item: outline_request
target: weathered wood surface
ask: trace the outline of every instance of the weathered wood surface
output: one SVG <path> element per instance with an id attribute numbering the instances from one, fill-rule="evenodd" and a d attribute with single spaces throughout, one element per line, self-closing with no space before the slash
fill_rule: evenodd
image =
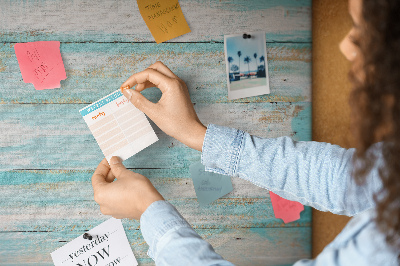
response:
<path id="1" fill-rule="evenodd" d="M 238 265 L 292 265 L 299 258 L 303 258 L 309 256 L 310 252 L 310 245 L 305 245 L 302 243 L 311 241 L 311 228 L 291 227 L 293 228 L 247 228 L 225 229 L 196 229 L 197 232 L 215 248 L 216 252 L 230 258 L 230 261 Z M 2 256 L 2 265 L 49 265 L 51 260 L 50 253 L 67 242 L 76 237 L 75 231 L 66 230 L 57 232 L 40 232 L 36 231 L 30 232 L 5 232 L 1 234 L 2 240 L 0 243 L 0 255 L 6 254 L 6 256 Z M 140 265 L 154 265 L 154 262 L 146 254 L 148 247 L 141 235 L 139 230 L 131 229 L 125 226 L 125 232 L 126 232 L 133 251 Z M 243 256 L 243 254 L 253 254 L 253 256 Z"/>
<path id="2" fill-rule="evenodd" d="M 90 103 L 98 100 L 100 95 L 106 95 L 114 91 L 132 74 L 143 70 L 156 61 L 159 60 L 170 66 L 173 71 L 179 74 L 182 79 L 186 81 L 191 94 L 191 98 L 194 103 L 213 103 L 228 102 L 224 56 L 224 43 L 173 43 L 160 45 L 145 43 L 61 43 L 61 51 L 68 79 L 61 81 L 62 88 L 55 90 L 35 91 L 32 84 L 25 84 L 22 79 L 12 43 L 3 43 L 0 47 L 0 72 L 4 79 L 0 93 L 0 103 Z M 271 94 L 267 95 L 236 100 L 235 102 L 288 102 L 311 101 L 311 43 L 274 43 L 267 46 L 268 60 L 268 67 L 270 78 Z M 146 92 L 146 96 L 157 96 L 156 90 Z"/>
<path id="3" fill-rule="evenodd" d="M 46 0 L 32 1 L 9 1 L 1 0 L 0 37 L 4 42 L 22 42 L 42 40 L 57 40 L 64 42 L 154 42 L 154 40 L 141 17 L 135 1 L 127 0 L 80 1 L 76 0 L 68 1 L 50 1 Z M 207 42 L 214 41 L 223 42 L 223 35 L 247 31 L 266 31 L 270 42 L 311 42 L 311 0 L 203 0 L 180 0 L 180 4 L 184 15 L 191 29 L 191 33 L 175 38 L 169 42 Z"/>
<path id="4" fill-rule="evenodd" d="M 56 231 L 70 229 L 89 230 L 97 220 L 102 219 L 97 206 L 93 199 L 93 193 L 90 181 L 92 171 L 86 170 L 63 171 L 57 170 L 49 171 L 39 170 L 5 171 L 4 176 L 0 181 L 0 193 L 4 199 L 13 199 L 13 201 L 7 201 L 0 202 L 0 207 L 5 209 L 4 214 L 13 219 L 5 219 L 0 221 L 0 230 L 24 231 L 31 228 L 33 222 L 30 218 L 35 217 L 34 231 Z M 135 169 L 135 171 L 148 177 L 164 197 L 174 204 L 186 219 L 196 228 L 227 228 L 250 227 L 286 227 L 281 219 L 275 219 L 268 192 L 244 180 L 232 178 L 234 191 L 223 197 L 208 207 L 198 208 L 192 181 L 186 168 L 178 169 Z M 310 226 L 309 208 L 307 208 L 301 219 L 287 225 L 287 227 Z M 68 219 L 82 222 L 78 225 L 74 223 L 66 224 L 63 219 Z M 132 221 L 131 226 L 137 229 L 140 223 Z M 74 207 L 75 202 L 80 202 L 79 206 Z M 57 219 L 51 216 L 58 213 Z M 14 220 L 19 222 L 15 225 Z M 42 195 L 38 199 L 37 195 Z"/>
<path id="5" fill-rule="evenodd" d="M 231 0 L 179 0 L 192 32 L 162 44 L 156 45 L 139 13 L 135 1 L 48 1 L 0 1 L 0 230 L 0 265 L 51 265 L 50 252 L 106 220 L 93 200 L 90 179 L 94 169 L 103 156 L 97 144 L 77 110 L 117 89 L 123 81 L 133 73 L 142 70 L 157 60 L 165 62 L 173 71 L 187 82 L 192 101 L 203 124 L 213 123 L 238 128 L 262 137 L 290 136 L 297 140 L 311 140 L 311 0 L 253 0 L 249 1 Z M 188 167 L 202 155 L 167 136 L 153 124 L 160 141 L 124 162 L 127 167 L 148 177 L 156 187 L 183 215 L 201 236 L 211 243 L 222 256 L 239 265 L 289 265 L 298 259 L 311 257 L 311 209 L 306 207 L 300 220 L 287 224 L 274 217 L 268 192 L 241 179 L 232 179 L 234 191 L 205 208 L 198 207 Z M 266 31 L 271 95 L 228 101 L 227 96 L 223 43 L 223 35 L 254 31 Z M 23 83 L 13 47 L 16 42 L 34 41 L 55 40 L 61 41 L 61 51 L 68 78 L 61 82 L 62 88 L 53 90 L 35 91 L 32 84 Z M 146 253 L 148 247 L 141 235 L 138 221 L 124 220 L 123 224 L 135 255 L 141 265 L 154 265 Z M 150 88 L 145 95 L 155 102 L 160 96 L 160 91 Z"/>
<path id="6" fill-rule="evenodd" d="M 0 169 L 94 169 L 103 157 L 101 150 L 78 111 L 85 104 L 2 104 L 0 108 L 1 117 L 0 124 L 1 133 L 0 140 L 2 147 L 0 151 Z M 211 123 L 242 129 L 254 135 L 265 137 L 276 137 L 284 135 L 289 135 L 295 137 L 299 134 L 310 133 L 310 103 L 306 102 L 298 103 L 244 103 L 196 104 L 195 108 L 202 122 L 206 124 Z M 200 160 L 200 152 L 189 148 L 159 130 L 156 125 L 152 123 L 160 140 L 147 149 L 125 161 L 127 166 L 133 168 L 186 168 L 193 163 Z"/>

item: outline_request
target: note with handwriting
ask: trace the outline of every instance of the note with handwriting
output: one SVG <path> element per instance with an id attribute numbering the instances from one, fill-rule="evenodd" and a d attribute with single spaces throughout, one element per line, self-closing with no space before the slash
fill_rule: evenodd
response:
<path id="1" fill-rule="evenodd" d="M 55 251 L 51 253 L 51 255 L 54 265 L 59 266 L 94 266 L 129 265 L 138 265 L 137 261 L 133 253 L 125 233 L 121 220 L 113 218 L 111 218 L 87 232 L 92 239 L 86 238 L 81 235 Z"/>
<path id="2" fill-rule="evenodd" d="M 139 10 L 146 24 L 154 38 L 157 43 L 161 43 L 182 35 L 191 32 L 191 31 L 185 19 L 180 6 L 178 0 L 137 0 Z"/>
<path id="3" fill-rule="evenodd" d="M 205 171 L 205 168 L 200 162 L 190 165 L 190 171 L 199 205 L 203 207 L 212 202 L 227 194 L 233 190 L 230 176 L 227 176 Z"/>
<path id="4" fill-rule="evenodd" d="M 297 220 L 300 219 L 300 213 L 304 210 L 304 206 L 301 203 L 293 201 L 287 200 L 274 193 L 270 191 L 270 196 L 274 212 L 275 217 L 281 219 L 286 223 L 292 222 Z"/>
<path id="5" fill-rule="evenodd" d="M 79 111 L 99 145 L 108 162 L 112 156 L 117 156 L 125 160 L 147 147 L 156 142 L 158 138 L 151 126 L 144 113 L 138 109 L 118 90 L 97 101 Z"/>
<path id="6" fill-rule="evenodd" d="M 56 41 L 37 41 L 39 42 L 17 43 L 14 46 L 15 52 L 23 79 L 24 83 L 32 83 L 37 91 L 38 90 L 60 88 L 61 86 L 60 81 L 67 79 L 63 61 L 60 52 L 60 42 Z"/>

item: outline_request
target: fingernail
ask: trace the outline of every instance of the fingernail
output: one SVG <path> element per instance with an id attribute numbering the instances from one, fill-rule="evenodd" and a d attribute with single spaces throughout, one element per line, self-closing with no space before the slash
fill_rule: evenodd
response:
<path id="1" fill-rule="evenodd" d="M 128 89 L 124 90 L 124 91 L 129 101 L 131 99 L 132 95 L 132 91 L 133 90 Z"/>
<path id="2" fill-rule="evenodd" d="M 129 85 L 123 87 L 121 86 L 120 90 L 121 88 L 121 92 L 122 92 L 127 89 L 130 89 Z"/>
<path id="3" fill-rule="evenodd" d="M 117 164 L 122 163 L 122 161 L 120 157 L 114 156 L 110 159 L 110 164 Z"/>

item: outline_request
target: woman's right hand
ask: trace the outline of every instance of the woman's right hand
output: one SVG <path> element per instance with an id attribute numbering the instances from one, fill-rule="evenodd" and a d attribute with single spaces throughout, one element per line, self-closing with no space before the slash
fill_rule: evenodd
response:
<path id="1" fill-rule="evenodd" d="M 191 102 L 186 84 L 166 66 L 160 62 L 156 62 L 144 71 L 134 74 L 121 85 L 121 90 L 125 97 L 129 99 L 134 106 L 146 114 L 152 121 L 156 123 L 159 128 L 169 135 L 186 145 L 197 150 L 202 151 L 202 147 L 206 131 L 206 127 L 199 120 Z M 162 93 L 161 99 L 156 103 L 151 102 L 143 96 L 140 92 L 149 87 L 156 87 L 160 89 Z M 136 85 L 136 90 L 131 88 Z"/>

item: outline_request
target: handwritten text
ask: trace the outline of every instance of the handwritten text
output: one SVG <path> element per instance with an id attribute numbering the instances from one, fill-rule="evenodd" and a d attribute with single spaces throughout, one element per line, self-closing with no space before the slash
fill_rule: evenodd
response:
<path id="1" fill-rule="evenodd" d="M 105 113 L 104 112 L 100 112 L 99 114 L 92 117 L 93 121 L 94 120 L 101 116 L 105 116 Z"/>
<path id="2" fill-rule="evenodd" d="M 166 8 L 162 9 L 158 11 L 153 14 L 147 16 L 149 20 L 157 19 L 158 18 L 175 10 L 180 8 L 179 2 L 175 4 Z"/>

